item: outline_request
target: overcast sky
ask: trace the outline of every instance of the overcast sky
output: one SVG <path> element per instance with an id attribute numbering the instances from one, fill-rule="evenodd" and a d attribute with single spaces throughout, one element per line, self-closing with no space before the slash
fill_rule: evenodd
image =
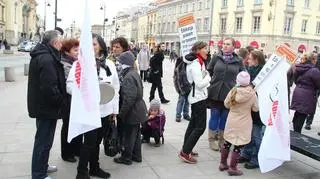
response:
<path id="1" fill-rule="evenodd" d="M 111 19 L 115 16 L 117 12 L 123 10 L 123 9 L 139 3 L 147 4 L 152 0 L 89 0 L 91 16 L 91 20 L 92 24 L 103 24 L 104 15 L 104 11 L 99 9 L 104 2 L 106 6 L 106 18 Z M 85 0 L 58 0 L 58 18 L 62 18 L 62 22 L 58 22 L 58 26 L 65 28 L 69 27 L 74 19 L 78 27 L 81 27 L 84 11 L 84 4 Z M 47 29 L 53 29 L 54 25 L 54 12 L 55 8 L 54 6 L 55 0 L 35 0 L 38 2 L 37 12 L 43 19 L 44 15 L 44 9 L 45 1 L 47 1 L 51 6 L 47 8 L 47 17 L 46 19 Z"/>

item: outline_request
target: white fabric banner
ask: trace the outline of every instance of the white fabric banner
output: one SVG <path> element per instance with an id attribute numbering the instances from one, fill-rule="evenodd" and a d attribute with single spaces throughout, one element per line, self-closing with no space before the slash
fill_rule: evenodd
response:
<path id="1" fill-rule="evenodd" d="M 290 65 L 284 58 L 279 56 L 273 55 L 268 61 L 257 77 L 258 82 L 258 86 L 256 88 L 258 94 L 259 102 L 260 115 L 262 122 L 266 125 L 266 129 L 263 137 L 258 156 L 258 159 L 261 172 L 263 173 L 271 171 L 280 166 L 286 161 L 290 161 L 290 125 L 289 127 L 290 119 L 288 104 L 287 75 L 287 72 L 290 67 Z M 259 80 L 258 76 L 262 75 Z M 267 67 L 270 70 L 266 70 Z"/>
<path id="2" fill-rule="evenodd" d="M 74 79 L 72 89 L 72 95 L 70 117 L 69 129 L 68 134 L 68 143 L 75 137 L 79 135 L 95 129 L 101 127 L 100 108 L 99 104 L 100 102 L 100 94 L 99 85 L 93 48 L 92 41 L 90 14 L 88 0 L 85 1 L 84 21 L 82 26 L 82 30 L 80 38 L 80 51 L 78 59 L 75 63 L 75 69 L 73 72 L 71 69 L 70 73 L 74 72 Z"/>

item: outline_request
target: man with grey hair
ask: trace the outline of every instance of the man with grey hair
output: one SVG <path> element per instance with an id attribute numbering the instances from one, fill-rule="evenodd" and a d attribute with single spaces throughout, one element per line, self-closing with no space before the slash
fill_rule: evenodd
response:
<path id="1" fill-rule="evenodd" d="M 64 71 L 62 64 L 60 62 L 60 50 L 62 45 L 60 32 L 56 30 L 51 30 L 46 32 L 45 33 L 42 42 L 38 44 L 30 54 L 31 58 L 29 68 L 27 99 L 28 110 L 30 118 L 36 118 L 36 129 L 32 160 L 32 179 L 50 179 L 52 178 L 46 174 L 48 173 L 57 171 L 57 168 L 53 166 L 48 167 L 49 154 L 53 143 L 57 120 L 58 119 L 62 118 L 62 110 L 64 109 L 66 90 Z"/>

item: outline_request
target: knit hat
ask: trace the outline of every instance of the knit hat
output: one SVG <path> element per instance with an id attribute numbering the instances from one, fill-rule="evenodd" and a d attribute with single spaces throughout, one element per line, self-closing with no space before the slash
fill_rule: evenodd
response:
<path id="1" fill-rule="evenodd" d="M 132 52 L 128 51 L 127 51 L 123 53 L 118 57 L 120 58 L 118 58 L 120 63 L 123 64 L 127 65 L 131 67 L 135 66 L 134 65 L 135 58 Z"/>
<path id="2" fill-rule="evenodd" d="M 240 72 L 237 76 L 236 80 L 237 84 L 239 84 L 241 86 L 248 86 L 250 83 L 250 76 L 248 72 L 244 71 Z"/>
<path id="3" fill-rule="evenodd" d="M 153 99 L 150 103 L 150 110 L 154 110 L 158 109 L 159 111 L 160 107 L 160 101 L 156 99 Z"/>

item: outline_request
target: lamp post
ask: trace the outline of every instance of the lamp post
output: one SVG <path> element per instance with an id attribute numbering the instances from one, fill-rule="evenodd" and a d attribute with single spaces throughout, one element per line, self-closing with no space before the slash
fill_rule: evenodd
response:
<path id="1" fill-rule="evenodd" d="M 44 14 L 44 31 L 46 31 L 46 16 L 47 10 L 47 6 L 50 7 L 51 6 L 50 3 L 47 2 L 47 0 L 45 0 Z"/>
<path id="2" fill-rule="evenodd" d="M 54 23 L 55 21 L 55 26 L 54 26 L 56 29 L 57 25 L 57 20 L 58 22 L 57 13 L 58 15 L 57 7 L 58 3 L 57 5 L 57 0 L 55 0 L 55 18 Z"/>
<path id="3" fill-rule="evenodd" d="M 103 3 L 100 8 L 100 10 L 103 10 L 104 11 L 103 20 L 103 38 L 105 35 L 105 25 L 107 24 L 105 24 L 108 20 L 106 17 L 106 6 L 104 2 Z"/>

